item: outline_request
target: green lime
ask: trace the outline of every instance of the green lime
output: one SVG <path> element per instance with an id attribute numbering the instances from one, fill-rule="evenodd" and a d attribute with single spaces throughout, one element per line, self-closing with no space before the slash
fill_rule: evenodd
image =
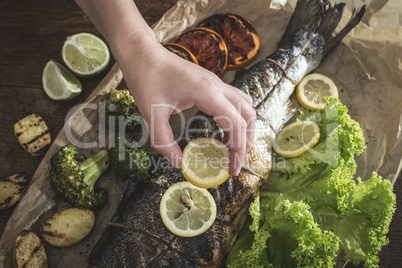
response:
<path id="1" fill-rule="evenodd" d="M 82 86 L 79 80 L 66 68 L 60 64 L 52 60 L 50 60 L 46 65 L 43 72 L 42 79 L 43 87 L 47 95 L 52 99 L 58 101 L 64 101 L 72 99 L 77 96 L 82 92 Z"/>
<path id="2" fill-rule="evenodd" d="M 69 69 L 78 76 L 83 77 L 92 77 L 102 72 L 108 65 L 110 58 L 110 53 L 108 48 L 104 41 L 94 35 L 87 33 L 79 33 L 68 37 L 64 43 L 62 50 L 62 57 L 64 62 Z"/>

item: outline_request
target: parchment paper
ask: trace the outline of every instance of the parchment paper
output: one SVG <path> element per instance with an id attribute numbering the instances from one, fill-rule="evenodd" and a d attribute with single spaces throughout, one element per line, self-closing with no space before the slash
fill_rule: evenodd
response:
<path id="1" fill-rule="evenodd" d="M 364 131 L 367 145 L 365 152 L 357 158 L 358 168 L 357 175 L 367 180 L 374 170 L 394 183 L 401 168 L 402 146 L 401 138 L 402 114 L 402 63 L 401 22 L 399 17 L 402 10 L 399 0 L 343 0 L 347 3 L 343 18 L 336 31 L 337 33 L 347 22 L 351 15 L 352 9 L 367 4 L 367 9 L 362 21 L 321 64 L 316 71 L 331 77 L 338 87 L 341 101 L 349 108 L 351 117 L 359 122 Z M 28 190 L 18 204 L 6 227 L 0 242 L 0 267 L 12 267 L 12 249 L 16 236 L 23 230 L 37 231 L 39 224 L 52 214 L 70 206 L 57 197 L 50 185 L 48 177 L 49 169 L 49 159 L 59 147 L 71 143 L 71 137 L 82 142 L 93 142 L 102 147 L 108 147 L 108 136 L 99 126 L 96 108 L 100 101 L 104 100 L 111 88 L 118 88 L 123 77 L 117 65 L 115 65 L 83 105 L 70 116 L 63 129 L 56 138 L 34 175 Z M 158 41 L 162 43 L 169 41 L 184 30 L 193 26 L 208 16 L 220 12 L 233 12 L 248 18 L 256 27 L 261 37 L 262 48 L 256 60 L 261 60 L 274 51 L 287 25 L 296 1 L 276 0 L 217 0 L 213 1 L 203 0 L 181 0 L 169 10 L 153 28 Z M 96 211 L 96 224 L 94 229 L 82 242 L 67 248 L 57 248 L 45 245 L 50 267 L 86 267 L 86 258 L 114 212 L 120 197 L 124 181 L 118 178 L 109 169 L 100 180 L 100 186 L 106 188 L 110 194 L 109 202 L 105 208 Z M 89 156 L 100 149 L 96 147 L 79 150 Z M 224 74 L 223 80 L 229 82 L 233 79 L 234 70 Z M 172 126 L 176 130 L 174 120 Z"/>

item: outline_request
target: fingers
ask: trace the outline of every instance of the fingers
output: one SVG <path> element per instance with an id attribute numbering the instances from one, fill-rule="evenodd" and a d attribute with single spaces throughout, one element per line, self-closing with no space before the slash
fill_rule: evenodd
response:
<path id="1" fill-rule="evenodd" d="M 226 103 L 222 103 L 222 105 L 217 107 L 213 115 L 215 121 L 226 133 L 230 133 L 229 140 L 229 145 L 231 149 L 230 157 L 229 162 L 230 160 L 229 168 L 231 173 L 236 176 L 239 174 L 242 162 L 246 153 L 246 130 L 247 126 L 245 121 L 241 115 L 229 101 Z"/>
<path id="2" fill-rule="evenodd" d="M 237 110 L 241 115 L 246 122 L 246 138 L 247 136 L 246 143 L 246 154 L 250 150 L 253 144 L 254 140 L 254 132 L 255 126 L 256 112 L 252 106 L 252 100 L 250 96 L 239 90 L 235 88 L 230 86 L 233 89 L 225 94 L 225 97 L 234 105 Z"/>
<path id="3" fill-rule="evenodd" d="M 235 92 L 234 90 L 230 88 L 222 95 L 217 96 L 204 105 L 196 106 L 202 111 L 208 113 L 213 116 L 215 121 L 225 132 L 229 138 L 229 145 L 231 149 L 229 170 L 232 174 L 236 176 L 239 174 L 244 157 L 250 148 L 254 138 L 254 132 L 252 131 L 254 127 L 255 113 L 254 109 L 252 108 L 248 99 Z"/>
<path id="4" fill-rule="evenodd" d="M 169 160 L 169 161 L 175 168 L 179 168 L 181 162 L 182 156 L 182 152 L 176 141 L 174 140 L 174 136 L 171 127 L 169 123 L 169 118 L 172 112 L 171 109 L 164 107 L 159 107 L 153 110 L 150 115 L 146 118 L 144 117 L 147 123 L 147 127 L 152 143 L 156 150 Z"/>
<path id="5" fill-rule="evenodd" d="M 242 98 L 251 106 L 253 106 L 253 100 L 251 96 L 250 98 L 250 96 L 239 89 L 230 85 L 227 85 L 230 90 L 235 94 Z"/>

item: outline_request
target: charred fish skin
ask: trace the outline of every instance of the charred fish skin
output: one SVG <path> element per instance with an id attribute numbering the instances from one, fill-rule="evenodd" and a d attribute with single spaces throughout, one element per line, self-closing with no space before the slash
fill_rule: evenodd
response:
<path id="1" fill-rule="evenodd" d="M 259 177 L 248 174 L 243 174 L 239 177 L 231 177 L 223 184 L 216 188 L 209 190 L 217 205 L 218 214 L 214 224 L 204 233 L 196 237 L 189 238 L 175 236 L 165 228 L 159 214 L 159 206 L 162 194 L 171 185 L 184 179 L 180 170 L 172 169 L 163 176 L 141 184 L 127 184 L 125 191 L 130 192 L 122 200 L 118 210 L 92 251 L 89 260 L 90 267 L 219 267 L 236 238 L 246 215 L 248 205 L 255 198 Z"/>
<path id="2" fill-rule="evenodd" d="M 268 58 L 237 74 L 232 84 L 251 96 L 258 114 L 254 145 L 243 164 L 244 168 L 238 177 L 230 176 L 226 182 L 209 190 L 217 205 L 217 218 L 209 230 L 199 236 L 190 238 L 176 237 L 165 228 L 159 214 L 159 203 L 163 194 L 170 185 L 185 180 L 180 170 L 171 168 L 154 173 L 162 176 L 154 176 L 149 181 L 139 184 L 130 182 L 126 185 L 122 199 L 116 212 L 109 225 L 92 251 L 88 261 L 92 267 L 222 267 L 224 256 L 233 245 L 246 217 L 249 205 L 258 193 L 262 178 L 269 176 L 271 161 L 271 149 L 277 133 L 292 115 L 294 111 L 290 106 L 289 99 L 298 81 L 306 74 L 316 68 L 321 61 L 360 20 L 364 13 L 364 7 L 354 14 L 348 24 L 331 40 L 331 35 L 342 15 L 344 4 L 338 4 L 332 7 L 327 0 L 298 0 L 295 11 L 278 46 L 278 50 L 272 54 Z M 208 116 L 204 123 L 197 120 L 190 122 L 203 130 L 198 133 L 192 133 L 191 138 L 203 136 L 214 136 L 221 140 L 221 131 Z M 197 114 L 201 118 L 203 114 Z"/>
<path id="3" fill-rule="evenodd" d="M 238 232 L 245 217 L 248 205 L 255 198 L 258 188 L 259 177 L 244 172 L 238 177 L 231 177 L 223 184 L 210 190 L 217 206 L 217 217 L 215 223 L 204 233 L 196 237 L 189 238 L 175 236 L 165 228 L 159 213 L 159 206 L 162 195 L 172 184 L 185 180 L 180 169 L 170 168 L 160 172 L 164 175 L 139 184 L 137 179 L 133 178 L 127 181 L 117 210 L 111 221 L 90 254 L 88 263 L 90 267 L 219 267 L 223 261 L 223 258 L 235 241 Z M 197 132 L 191 138 L 210 136 L 221 139 L 221 131 L 213 121 L 211 117 L 198 113 L 199 120 L 191 120 L 192 129 L 199 127 L 205 127 L 204 131 Z M 185 146 L 186 142 L 180 143 L 181 147 Z"/>

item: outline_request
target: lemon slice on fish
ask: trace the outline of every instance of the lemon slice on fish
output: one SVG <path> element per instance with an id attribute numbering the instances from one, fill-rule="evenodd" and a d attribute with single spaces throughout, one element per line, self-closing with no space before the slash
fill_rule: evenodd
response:
<path id="1" fill-rule="evenodd" d="M 173 234 L 184 237 L 191 237 L 199 235 L 208 230 L 213 223 L 216 217 L 216 204 L 211 194 L 206 189 L 197 187 L 188 182 L 179 182 L 169 187 L 163 195 L 160 204 L 160 212 L 162 220 L 165 225 Z"/>
<path id="2" fill-rule="evenodd" d="M 217 140 L 212 138 L 199 138 L 192 141 L 184 148 L 181 167 L 184 177 L 190 182 L 198 187 L 207 188 L 211 188 L 219 185 L 225 182 L 229 176 L 229 150 L 224 144 Z"/>
<path id="3" fill-rule="evenodd" d="M 306 108 L 315 111 L 320 110 L 320 111 L 324 110 L 326 103 L 325 97 L 338 97 L 338 91 L 336 86 L 334 82 L 328 77 L 324 75 L 317 73 L 306 75 L 297 86 L 296 93 L 297 98 L 301 105 Z"/>
<path id="4" fill-rule="evenodd" d="M 311 148 L 318 142 L 320 135 L 320 131 L 319 127 L 315 122 L 311 121 L 301 121 L 299 122 L 295 122 L 284 127 L 281 132 L 278 133 L 275 143 L 273 147 L 274 151 L 283 157 L 289 158 L 298 156 L 306 152 Z"/>

